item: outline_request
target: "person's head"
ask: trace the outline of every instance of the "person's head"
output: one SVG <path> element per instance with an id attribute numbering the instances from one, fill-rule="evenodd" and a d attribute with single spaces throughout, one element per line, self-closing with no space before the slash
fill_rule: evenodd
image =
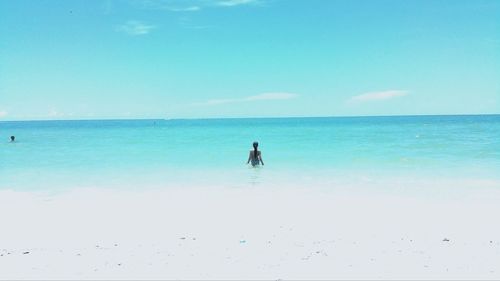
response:
<path id="1" fill-rule="evenodd" d="M 257 141 L 253 142 L 253 145 L 254 149 L 257 149 L 258 145 L 259 145 Z"/>
<path id="2" fill-rule="evenodd" d="M 15 136 L 12 136 L 10 137 L 11 141 L 15 141 Z"/>

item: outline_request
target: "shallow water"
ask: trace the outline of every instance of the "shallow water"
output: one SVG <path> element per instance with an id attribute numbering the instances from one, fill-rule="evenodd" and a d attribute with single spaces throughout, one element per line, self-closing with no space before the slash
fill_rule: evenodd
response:
<path id="1" fill-rule="evenodd" d="M 438 179 L 496 181 L 500 180 L 500 115 L 483 115 L 479 116 L 428 116 L 305 118 L 172 120 L 121 120 L 0 122 L 0 189 L 48 191 L 78 187 L 136 188 L 203 185 L 224 185 L 236 187 L 250 187 L 264 184 L 277 186 L 322 184 L 340 185 L 345 183 L 400 180 Z M 250 168 L 245 165 L 251 145 L 254 140 L 258 140 L 266 166 L 256 169 Z M 9 135 L 16 135 L 16 143 L 9 143 Z"/>

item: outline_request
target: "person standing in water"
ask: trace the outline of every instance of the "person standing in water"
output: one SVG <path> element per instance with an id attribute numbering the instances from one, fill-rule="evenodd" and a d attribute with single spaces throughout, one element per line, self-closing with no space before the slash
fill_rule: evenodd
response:
<path id="1" fill-rule="evenodd" d="M 11 136 L 10 138 L 11 142 L 14 142 L 15 140 L 15 136 Z"/>
<path id="2" fill-rule="evenodd" d="M 261 155 L 261 151 L 258 150 L 258 142 L 254 142 L 253 145 L 253 147 L 254 149 L 250 151 L 249 156 L 247 163 L 247 164 L 251 163 L 251 165 L 255 167 L 256 166 L 260 164 L 264 165 Z"/>

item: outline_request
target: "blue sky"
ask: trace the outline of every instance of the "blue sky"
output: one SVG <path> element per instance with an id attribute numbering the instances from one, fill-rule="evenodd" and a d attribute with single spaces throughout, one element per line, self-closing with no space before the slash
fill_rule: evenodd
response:
<path id="1" fill-rule="evenodd" d="M 48 1 L 0 0 L 0 120 L 128 118 L 180 118 L 367 115 L 500 113 L 500 1 L 376 0 L 357 1 L 315 0 L 226 0 Z"/>

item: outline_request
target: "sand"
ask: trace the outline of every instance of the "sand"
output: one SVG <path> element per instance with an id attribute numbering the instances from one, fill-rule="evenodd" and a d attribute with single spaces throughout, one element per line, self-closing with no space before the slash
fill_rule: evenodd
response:
<path id="1" fill-rule="evenodd" d="M 30 192 L 0 191 L 0 279 L 285 279 L 500 279 L 500 226 L 497 219 L 500 213 L 499 194 L 496 183 L 487 183 L 472 192 L 450 188 L 445 191 L 421 192 L 406 192 L 402 189 L 384 192 L 373 189 L 337 189 L 288 187 L 276 188 L 257 187 L 253 188 L 203 187 L 130 191 L 82 189 L 54 194 Z"/>

